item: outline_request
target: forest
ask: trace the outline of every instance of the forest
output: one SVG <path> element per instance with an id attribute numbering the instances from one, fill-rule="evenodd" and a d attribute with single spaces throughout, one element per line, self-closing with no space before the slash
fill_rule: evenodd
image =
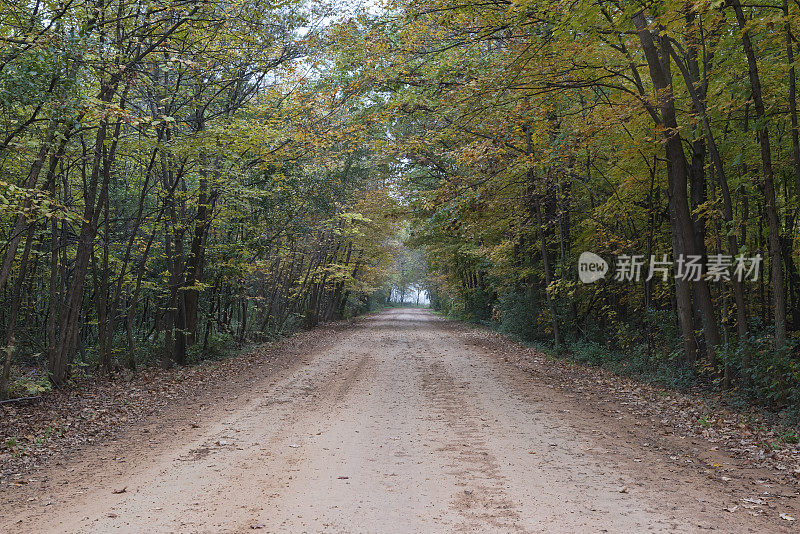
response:
<path id="1" fill-rule="evenodd" d="M 235 344 L 275 339 L 301 329 L 374 310 L 409 288 L 425 289 L 433 307 L 451 316 L 477 321 L 544 350 L 682 388 L 697 385 L 800 415 L 800 151 L 797 102 L 800 8 L 798 0 L 570 1 L 504 0 L 367 3 L 241 0 L 34 0 L 2 3 L 0 11 L 0 334 L 0 397 L 19 398 L 144 366 L 183 366 L 219 357 Z M 596 253 L 612 266 L 605 279 L 586 284 L 578 278 L 581 253 Z"/>
<path id="2" fill-rule="evenodd" d="M 8 396 L 15 385 L 33 389 L 64 385 L 77 376 L 105 374 L 139 365 L 185 365 L 224 352 L 228 345 L 247 340 L 268 339 L 367 307 L 373 292 L 382 288 L 390 258 L 384 246 L 395 228 L 384 166 L 376 160 L 365 166 L 370 150 L 352 135 L 353 118 L 362 104 L 337 90 L 340 80 L 317 75 L 330 54 L 321 48 L 319 32 L 306 26 L 314 14 L 295 2 L 277 6 L 266 2 L 99 2 L 5 4 L 2 13 L 3 48 L 0 75 L 2 186 L 2 249 L 0 322 L 3 326 L 4 363 L 0 377 L 0 393 Z"/>

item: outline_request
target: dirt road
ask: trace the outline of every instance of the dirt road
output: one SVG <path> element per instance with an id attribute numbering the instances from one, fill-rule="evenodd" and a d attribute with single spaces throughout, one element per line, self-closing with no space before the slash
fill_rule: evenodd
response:
<path id="1" fill-rule="evenodd" d="M 757 532 L 789 530 L 793 523 L 778 518 L 778 510 L 793 510 L 794 495 L 759 513 L 737 505 L 745 495 L 762 493 L 744 470 L 729 464 L 730 484 L 715 481 L 696 469 L 669 461 L 666 451 L 673 438 L 655 435 L 632 420 L 596 410 L 591 398 L 569 398 L 499 357 L 488 347 L 469 342 L 450 323 L 422 310 L 392 310 L 363 320 L 331 344 L 229 396 L 160 427 L 155 422 L 132 443 L 130 439 L 95 449 L 91 455 L 48 475 L 48 486 L 22 505 L 8 498 L 0 508 L 0 532 L 539 532 L 692 532 L 710 529 L 726 532 Z"/>

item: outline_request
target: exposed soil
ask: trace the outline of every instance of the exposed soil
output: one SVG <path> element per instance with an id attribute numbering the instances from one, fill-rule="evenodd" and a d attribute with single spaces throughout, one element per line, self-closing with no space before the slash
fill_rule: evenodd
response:
<path id="1" fill-rule="evenodd" d="M 632 401 L 618 381 L 547 358 L 483 331 L 448 322 L 422 310 L 392 310 L 360 320 L 351 327 L 321 329 L 310 342 L 260 360 L 252 355 L 236 380 L 200 380 L 191 403 L 178 403 L 116 433 L 114 439 L 92 444 L 73 456 L 34 469 L 0 487 L 0 532 L 403 532 L 700 532 L 793 532 L 798 504 L 797 488 L 791 477 L 762 463 L 756 463 L 711 426 L 699 434 L 672 423 L 669 401 Z"/>

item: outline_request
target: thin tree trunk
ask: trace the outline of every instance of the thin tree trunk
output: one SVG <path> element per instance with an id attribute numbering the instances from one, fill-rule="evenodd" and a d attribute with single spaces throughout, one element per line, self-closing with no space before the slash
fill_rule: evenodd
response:
<path id="1" fill-rule="evenodd" d="M 759 121 L 758 137 L 761 149 L 763 181 L 763 189 L 769 233 L 769 249 L 771 270 L 775 335 L 775 349 L 781 349 L 786 344 L 786 292 L 783 268 L 781 259 L 780 228 L 774 186 L 772 159 L 768 125 L 756 58 L 742 8 L 739 0 L 728 0 L 729 5 L 733 7 L 740 30 L 743 48 L 747 59 L 748 69 L 754 107 Z"/>
<path id="2" fill-rule="evenodd" d="M 545 274 L 545 294 L 549 312 L 551 316 L 551 322 L 553 333 L 554 342 L 557 348 L 561 346 L 561 338 L 557 313 L 555 304 L 549 292 L 549 288 L 553 278 L 544 230 L 544 224 L 541 207 L 539 200 L 535 198 L 531 201 L 536 215 L 537 225 L 537 231 L 540 243 L 540 250 L 542 257 L 544 276 Z"/>

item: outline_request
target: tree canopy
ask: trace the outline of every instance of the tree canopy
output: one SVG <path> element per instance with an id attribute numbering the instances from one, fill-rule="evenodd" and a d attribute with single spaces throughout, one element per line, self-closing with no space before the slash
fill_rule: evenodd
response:
<path id="1" fill-rule="evenodd" d="M 107 371 L 149 360 L 185 364 L 230 341 L 262 338 L 368 309 L 397 288 L 423 283 L 435 306 L 590 359 L 696 379 L 782 405 L 796 403 L 800 368 L 796 355 L 800 316 L 798 220 L 800 181 L 796 79 L 800 3 L 727 0 L 624 2 L 605 0 L 564 2 L 512 1 L 395 0 L 349 9 L 317 2 L 78 0 L 5 5 L 0 15 L 0 236 L 0 318 L 6 347 L 0 392 L 6 391 L 15 364 L 42 362 L 52 383 L 62 385 L 83 365 Z M 578 264 L 582 252 L 593 252 L 611 264 L 608 276 L 591 284 L 579 281 Z"/>

